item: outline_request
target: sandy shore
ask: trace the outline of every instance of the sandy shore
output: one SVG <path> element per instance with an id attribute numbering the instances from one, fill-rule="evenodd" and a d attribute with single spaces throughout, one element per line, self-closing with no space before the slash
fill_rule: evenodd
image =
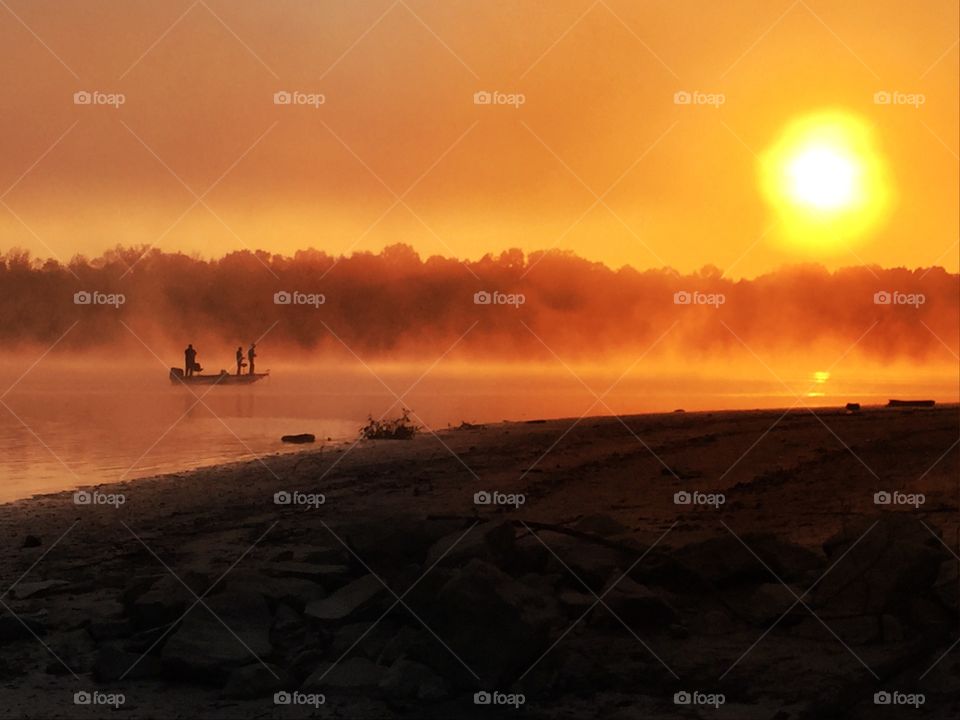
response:
<path id="1" fill-rule="evenodd" d="M 956 717 L 960 711 L 960 648 L 947 652 L 957 637 L 958 464 L 958 407 L 931 409 L 714 412 L 500 424 L 423 434 L 410 441 L 381 441 L 321 448 L 254 461 L 87 489 L 90 504 L 76 504 L 73 492 L 42 496 L 0 506 L 4 603 L 0 608 L 0 707 L 4 717 L 102 717 L 120 700 L 126 717 L 498 717 L 517 713 L 505 703 L 524 701 L 522 712 L 537 717 L 726 717 L 737 718 L 902 717 L 914 708 L 896 704 L 922 694 L 924 717 Z M 891 692 L 891 708 L 873 704 L 875 692 Z M 475 704 L 474 692 L 490 691 L 492 705 Z"/>

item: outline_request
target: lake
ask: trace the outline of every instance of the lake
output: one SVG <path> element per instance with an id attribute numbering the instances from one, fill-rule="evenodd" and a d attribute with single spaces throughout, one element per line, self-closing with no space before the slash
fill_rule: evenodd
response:
<path id="1" fill-rule="evenodd" d="M 879 374 L 868 381 L 813 373 L 786 375 L 789 391 L 778 380 L 744 376 L 720 378 L 686 374 L 628 375 L 599 403 L 586 385 L 599 395 L 618 380 L 622 367 L 615 373 L 579 367 L 576 378 L 563 367 L 469 365 L 430 367 L 430 363 L 414 366 L 293 366 L 275 369 L 269 379 L 249 387 L 173 387 L 162 368 L 153 365 L 142 369 L 116 368 L 91 362 L 45 361 L 17 380 L 25 370 L 0 362 L 0 388 L 7 388 L 0 410 L 0 502 L 91 484 L 114 482 L 303 448 L 280 443 L 281 434 L 314 433 L 320 443 L 352 442 L 369 415 L 395 417 L 400 413 L 393 391 L 416 413 L 415 420 L 437 431 L 450 425 L 544 418 L 693 410 L 786 407 L 795 403 L 798 392 L 809 406 L 842 404 L 850 400 L 884 404 L 889 397 L 931 397 L 943 402 L 957 402 L 956 379 L 936 374 L 907 383 Z"/>

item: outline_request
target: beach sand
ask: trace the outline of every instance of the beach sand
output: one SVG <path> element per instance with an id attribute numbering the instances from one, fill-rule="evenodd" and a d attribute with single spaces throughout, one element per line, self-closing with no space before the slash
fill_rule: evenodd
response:
<path id="1" fill-rule="evenodd" d="M 957 581 L 960 486 L 958 407 L 930 409 L 843 409 L 688 413 L 504 423 L 420 433 L 415 439 L 326 446 L 229 465 L 87 489 L 90 504 L 76 504 L 73 492 L 39 496 L 0 507 L 3 591 L 0 619 L 0 714 L 9 718 L 106 717 L 121 693 L 123 718 L 304 717 L 385 718 L 512 717 L 521 698 L 526 716 L 584 718 L 904 718 L 922 692 L 924 717 L 960 717 Z M 876 692 L 890 692 L 890 706 L 874 704 Z"/>

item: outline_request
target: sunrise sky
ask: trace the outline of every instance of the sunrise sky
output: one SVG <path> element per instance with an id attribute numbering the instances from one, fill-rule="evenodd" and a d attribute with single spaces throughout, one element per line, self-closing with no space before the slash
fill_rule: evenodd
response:
<path id="1" fill-rule="evenodd" d="M 588 0 L 373 0 L 353 2 L 179 0 L 171 2 L 6 0 L 0 4 L 0 250 L 22 247 L 39 256 L 95 255 L 120 243 L 218 256 L 235 249 L 260 248 L 281 254 L 312 246 L 336 254 L 406 242 L 423 254 L 475 258 L 516 246 L 528 251 L 557 247 L 615 266 L 673 267 L 685 273 L 711 263 L 733 277 L 754 277 L 788 263 L 816 261 L 830 268 L 871 263 L 886 267 L 939 265 L 958 271 L 958 4 L 953 0 L 851 2 L 815 0 L 737 2 Z M 871 161 L 853 169 L 882 174 L 883 207 L 855 237 L 798 243 L 763 185 L 761 164 L 792 124 L 825 112 L 852 120 L 867 139 Z M 122 106 L 73 104 L 76 91 L 123 93 Z M 524 95 L 521 106 L 473 104 L 478 90 Z M 324 95 L 323 105 L 275 105 L 277 91 Z M 703 103 L 675 104 L 676 92 L 698 92 Z"/>

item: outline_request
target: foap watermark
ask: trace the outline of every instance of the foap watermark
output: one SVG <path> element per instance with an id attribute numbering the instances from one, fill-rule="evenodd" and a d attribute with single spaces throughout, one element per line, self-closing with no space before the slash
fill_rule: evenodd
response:
<path id="1" fill-rule="evenodd" d="M 489 491 L 484 490 L 474 493 L 473 497 L 475 505 L 490 506 L 488 505 L 505 506 L 512 506 L 516 509 L 525 504 L 525 495 L 520 493 L 504 493 L 497 491 Z"/>
<path id="2" fill-rule="evenodd" d="M 673 500 L 676 505 L 710 506 L 716 509 L 725 503 L 725 495 L 722 493 L 706 493 L 698 491 L 679 491 L 674 493 Z"/>
<path id="3" fill-rule="evenodd" d="M 273 94 L 273 104 L 278 105 L 308 106 L 316 109 L 327 102 L 324 94 L 318 93 L 308 93 L 300 91 L 278 91 Z"/>
<path id="4" fill-rule="evenodd" d="M 673 700 L 675 705 L 687 705 L 709 706 L 716 709 L 725 704 L 725 695 L 721 693 L 706 693 L 699 691 L 688 691 L 685 690 L 674 693 Z"/>
<path id="5" fill-rule="evenodd" d="M 320 305 L 325 304 L 326 300 L 325 295 L 321 293 L 306 293 L 298 291 L 279 291 L 274 293 L 273 298 L 274 304 L 279 305 L 302 305 L 311 306 L 318 309 Z"/>
<path id="6" fill-rule="evenodd" d="M 505 693 L 497 691 L 479 691 L 474 694 L 473 700 L 475 705 L 511 706 L 517 709 L 525 703 L 525 695 L 521 693 Z"/>
<path id="7" fill-rule="evenodd" d="M 295 490 L 291 492 L 286 490 L 276 492 L 273 497 L 274 504 L 279 505 L 290 505 L 305 506 L 313 508 L 318 508 L 325 503 L 325 495 L 321 493 L 305 493 Z"/>
<path id="8" fill-rule="evenodd" d="M 510 305 L 518 308 L 526 302 L 525 294 L 519 293 L 506 293 L 498 291 L 478 291 L 473 295 L 474 304 L 479 305 Z"/>
<path id="9" fill-rule="evenodd" d="M 874 305 L 912 306 L 916 309 L 925 304 L 926 300 L 924 293 L 906 293 L 894 290 L 895 291 L 878 291 L 874 293 L 873 298 Z"/>
<path id="10" fill-rule="evenodd" d="M 918 108 L 926 103 L 926 96 L 922 93 L 911 93 L 896 91 L 881 90 L 874 93 L 873 98 L 874 105 L 906 105 Z"/>
<path id="11" fill-rule="evenodd" d="M 73 104 L 78 105 L 111 106 L 116 109 L 125 104 L 126 98 L 123 93 L 109 93 L 96 90 L 92 91 L 81 90 L 73 93 Z"/>
<path id="12" fill-rule="evenodd" d="M 89 692 L 90 691 L 78 691 L 73 694 L 73 703 L 76 705 L 86 705 L 109 706 L 114 708 L 118 708 L 125 703 L 125 695 L 121 693 L 106 693 L 98 691 Z"/>
<path id="13" fill-rule="evenodd" d="M 896 490 L 892 491 L 878 491 L 873 495 L 875 505 L 911 506 L 917 509 L 925 503 L 925 495 L 921 493 L 905 493 Z"/>
<path id="14" fill-rule="evenodd" d="M 274 693 L 274 705 L 290 705 L 311 706 L 315 708 L 325 704 L 326 699 L 324 694 L 316 693 L 305 693 L 297 691 L 292 692 L 282 691 Z"/>
<path id="15" fill-rule="evenodd" d="M 106 293 L 98 291 L 76 291 L 73 296 L 73 302 L 77 305 L 105 305 L 114 307 L 115 309 L 126 303 L 126 298 L 124 294 L 120 293 Z"/>
<path id="16" fill-rule="evenodd" d="M 521 93 L 506 93 L 498 91 L 478 91 L 473 94 L 473 101 L 475 105 L 508 105 L 517 108 L 525 104 L 526 100 L 525 95 Z"/>
<path id="17" fill-rule="evenodd" d="M 916 709 L 925 704 L 925 695 L 921 693 L 905 693 L 895 690 L 893 691 L 879 691 L 874 694 L 874 705 L 881 705 L 913 706 Z"/>
<path id="18" fill-rule="evenodd" d="M 711 306 L 717 309 L 726 302 L 726 296 L 722 293 L 705 293 L 698 291 L 686 291 L 683 290 L 673 293 L 673 302 L 677 305 L 704 305 Z"/>
<path id="19" fill-rule="evenodd" d="M 674 92 L 673 101 L 675 105 L 705 105 L 717 108 L 725 104 L 725 94 L 721 93 L 709 93 L 698 91 L 689 91 L 682 90 Z"/>
<path id="20" fill-rule="evenodd" d="M 92 491 L 82 490 L 78 490 L 73 493 L 73 503 L 76 505 L 88 505 L 95 506 L 108 505 L 117 508 L 125 503 L 125 495 L 121 493 L 104 493 L 97 490 Z"/>

